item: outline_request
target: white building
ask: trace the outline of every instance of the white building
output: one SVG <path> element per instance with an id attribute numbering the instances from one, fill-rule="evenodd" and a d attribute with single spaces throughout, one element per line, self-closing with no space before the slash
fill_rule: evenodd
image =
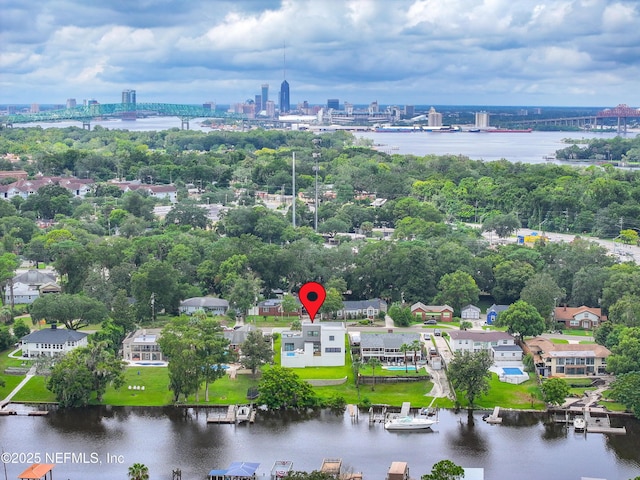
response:
<path id="1" fill-rule="evenodd" d="M 296 368 L 330 366 L 345 366 L 345 342 L 346 328 L 343 322 L 325 322 L 319 323 L 303 322 L 301 331 L 286 331 L 281 334 L 281 363 L 282 367 Z"/>
<path id="2" fill-rule="evenodd" d="M 480 318 L 481 308 L 471 304 L 466 306 L 461 309 L 461 316 L 462 320 L 479 320 Z"/>
<path id="3" fill-rule="evenodd" d="M 421 335 L 418 333 L 373 333 L 363 332 L 360 339 L 361 357 L 364 363 L 370 358 L 376 358 L 385 363 L 402 363 L 405 359 L 413 361 L 414 353 L 418 362 L 422 361 L 422 350 Z M 418 342 L 420 346 L 420 350 L 403 352 L 402 345 L 413 345 L 414 342 Z"/>
<path id="4" fill-rule="evenodd" d="M 35 331 L 23 337 L 20 341 L 23 357 L 32 358 L 43 356 L 52 356 L 65 354 L 76 348 L 87 346 L 88 342 L 87 340 L 88 334 L 81 332 L 64 328 L 58 329 L 56 324 L 52 324 L 51 328 Z"/>
<path id="5" fill-rule="evenodd" d="M 129 334 L 122 343 L 123 351 L 123 359 L 129 361 L 166 361 L 159 346 L 158 341 L 161 336 L 161 329 L 142 329 Z"/>
<path id="6" fill-rule="evenodd" d="M 516 346 L 514 337 L 505 332 L 495 331 L 486 332 L 457 330 L 453 330 L 448 332 L 450 336 L 450 345 L 453 352 L 462 352 L 467 351 L 472 352 L 485 351 L 490 352 L 492 347 L 505 346 Z"/>
<path id="7" fill-rule="evenodd" d="M 184 314 L 191 315 L 197 311 L 201 310 L 207 313 L 210 313 L 214 315 L 225 315 L 229 308 L 229 302 L 223 299 L 212 297 L 193 297 L 180 302 L 179 308 L 179 312 Z"/>
<path id="8" fill-rule="evenodd" d="M 489 113 L 484 111 L 480 111 L 482 112 L 476 112 L 475 117 L 475 127 L 480 128 L 485 128 L 489 127 Z"/>

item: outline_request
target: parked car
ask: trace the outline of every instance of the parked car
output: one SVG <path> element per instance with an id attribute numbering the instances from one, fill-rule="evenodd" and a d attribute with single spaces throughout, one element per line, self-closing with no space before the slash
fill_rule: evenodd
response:
<path id="1" fill-rule="evenodd" d="M 423 322 L 426 325 L 436 325 L 437 323 L 438 322 L 434 319 L 430 319 Z"/>
<path id="2" fill-rule="evenodd" d="M 439 329 L 435 329 L 434 331 L 434 335 L 437 336 L 441 336 L 441 330 Z"/>

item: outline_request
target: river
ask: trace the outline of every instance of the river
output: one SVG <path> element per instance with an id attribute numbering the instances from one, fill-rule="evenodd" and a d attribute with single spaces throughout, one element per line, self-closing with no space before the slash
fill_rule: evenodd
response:
<path id="1" fill-rule="evenodd" d="M 259 412 L 256 423 L 251 425 L 215 425 L 206 423 L 206 412 L 172 408 L 93 407 L 79 410 L 53 411 L 42 417 L 22 416 L 0 417 L 0 444 L 11 463 L 6 464 L 7 478 L 15 478 L 38 453 L 41 462 L 56 463 L 53 477 L 59 479 L 77 479 L 110 480 L 126 478 L 128 467 L 137 462 L 148 465 L 152 479 L 171 479 L 172 469 L 181 468 L 183 480 L 203 480 L 211 469 L 225 468 L 233 461 L 260 462 L 259 475 L 267 478 L 275 460 L 291 460 L 295 470 L 319 470 L 324 458 L 342 458 L 344 468 L 363 473 L 365 480 L 383 480 L 392 461 L 407 461 L 413 478 L 429 473 L 434 462 L 447 458 L 464 467 L 485 468 L 485 480 L 530 479 L 578 480 L 583 476 L 620 480 L 632 478 L 640 473 L 640 422 L 632 419 L 612 419 L 626 424 L 628 435 L 579 434 L 551 422 L 546 414 L 502 411 L 503 425 L 488 425 L 477 412 L 470 423 L 466 412 L 439 411 L 439 422 L 431 431 L 390 433 L 379 424 L 369 425 L 367 413 L 362 413 L 356 422 L 346 414 L 335 414 L 329 411 L 314 412 L 306 415 Z"/>
<path id="2" fill-rule="evenodd" d="M 534 131 L 530 133 L 472 133 L 463 131 L 454 133 L 417 132 L 412 133 L 364 132 L 353 133 L 358 138 L 370 138 L 380 151 L 393 154 L 408 154 L 423 156 L 431 154 L 440 155 L 450 154 L 467 156 L 471 159 L 489 161 L 504 159 L 514 162 L 533 163 L 546 163 L 545 157 L 553 156 L 557 150 L 568 146 L 562 139 L 614 138 L 617 134 L 610 132 L 599 133 L 591 132 L 550 132 Z M 92 128 L 99 125 L 105 128 L 139 131 L 164 130 L 181 127 L 181 120 L 176 117 L 149 117 L 132 121 L 108 120 L 91 122 Z M 73 126 L 80 127 L 80 122 L 64 121 L 58 122 L 31 124 L 16 124 L 16 128 L 22 126 L 40 126 L 44 128 L 51 128 Z M 194 119 L 190 121 L 190 130 L 210 131 L 210 129 L 201 125 L 202 119 Z M 627 133 L 632 138 L 640 132 Z M 551 163 L 563 163 L 555 160 Z"/>

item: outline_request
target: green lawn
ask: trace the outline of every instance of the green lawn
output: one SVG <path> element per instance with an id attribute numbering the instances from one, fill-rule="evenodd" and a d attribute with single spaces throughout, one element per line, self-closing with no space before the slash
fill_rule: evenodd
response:
<path id="1" fill-rule="evenodd" d="M 56 402 L 55 396 L 53 393 L 46 389 L 46 378 L 42 376 L 34 376 L 26 383 L 16 395 L 13 400 L 17 402 L 34 403 L 41 403 Z"/>
<path id="2" fill-rule="evenodd" d="M 125 369 L 125 381 L 123 386 L 118 390 L 111 387 L 107 389 L 103 398 L 103 403 L 118 406 L 158 406 L 167 405 L 172 403 L 172 393 L 168 388 L 168 369 L 165 367 L 130 367 Z M 129 390 L 128 386 L 144 386 L 146 390 Z"/>
<path id="3" fill-rule="evenodd" d="M 564 339 L 551 338 L 550 341 L 551 343 L 558 344 L 568 344 L 569 342 L 568 340 Z"/>
<path id="4" fill-rule="evenodd" d="M 4 375 L 0 378 L 5 381 L 5 386 L 0 388 L 0 399 L 4 399 L 25 377 L 18 375 Z"/>
<path id="5" fill-rule="evenodd" d="M 534 376 L 530 373 L 530 380 L 518 385 L 511 384 L 499 381 L 497 374 L 492 373 L 489 391 L 487 395 L 475 400 L 476 407 L 487 408 L 492 408 L 495 406 L 499 406 L 503 408 L 544 410 L 546 406 L 542 399 L 540 390 Z M 462 394 L 458 392 L 458 399 L 463 407 L 467 405 L 466 400 Z"/>

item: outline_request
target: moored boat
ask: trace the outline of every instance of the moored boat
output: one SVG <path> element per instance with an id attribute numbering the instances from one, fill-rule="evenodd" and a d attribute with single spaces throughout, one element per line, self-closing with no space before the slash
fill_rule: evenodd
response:
<path id="1" fill-rule="evenodd" d="M 384 424 L 385 429 L 390 430 L 417 430 L 430 429 L 438 421 L 433 419 L 420 416 L 415 417 L 409 416 L 395 416 L 387 419 Z"/>

